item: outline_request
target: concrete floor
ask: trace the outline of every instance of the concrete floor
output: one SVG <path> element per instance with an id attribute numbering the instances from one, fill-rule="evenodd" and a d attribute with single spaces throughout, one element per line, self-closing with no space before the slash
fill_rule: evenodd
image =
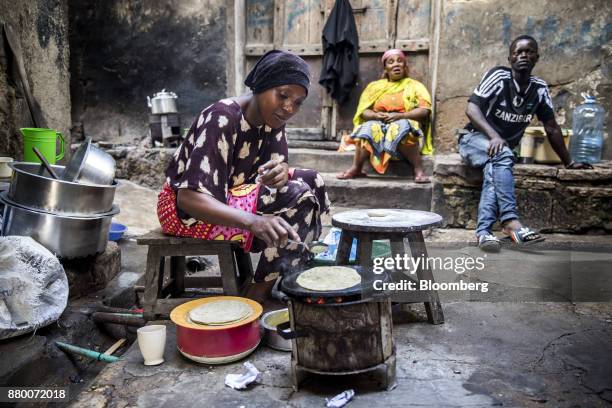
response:
<path id="1" fill-rule="evenodd" d="M 566 303 L 446 303 L 444 308 L 447 323 L 437 326 L 427 324 L 423 313 L 398 311 L 394 315 L 394 335 L 397 352 L 397 388 L 389 392 L 379 390 L 379 378 L 373 375 L 363 375 L 343 377 L 313 377 L 306 380 L 298 393 L 291 389 L 289 366 L 290 355 L 261 346 L 248 359 L 263 373 L 258 384 L 246 391 L 237 391 L 224 386 L 225 374 L 242 372 L 242 362 L 219 366 L 200 365 L 185 359 L 177 352 L 174 325 L 166 321 L 168 332 L 164 364 L 154 367 L 145 367 L 135 342 L 119 363 L 109 364 L 89 387 L 79 395 L 73 406 L 206 407 L 301 407 L 324 406 L 324 399 L 351 387 L 357 391 L 352 407 L 370 407 L 375 404 L 391 407 L 422 406 L 432 407 L 503 406 L 595 407 L 606 406 L 612 399 L 612 373 L 609 363 L 612 358 L 612 309 L 609 304 L 574 305 Z"/>
<path id="2" fill-rule="evenodd" d="M 441 292 L 446 323 L 435 326 L 427 323 L 422 304 L 413 304 L 408 311 L 394 309 L 394 337 L 397 350 L 397 388 L 388 392 L 379 390 L 378 377 L 370 374 L 342 377 L 314 377 L 307 379 L 298 393 L 292 390 L 290 380 L 290 354 L 272 350 L 262 345 L 248 358 L 262 373 L 259 384 L 245 391 L 237 391 L 224 386 L 225 374 L 242 372 L 242 362 L 219 366 L 200 365 L 185 359 L 177 352 L 174 325 L 166 321 L 168 332 L 164 365 L 145 368 L 136 343 L 132 345 L 120 362 L 109 364 L 76 400 L 72 406 L 207 407 L 300 407 L 325 406 L 325 399 L 352 387 L 357 393 L 351 407 L 396 407 L 417 406 L 438 407 L 491 406 L 586 407 L 609 406 L 612 401 L 612 280 L 609 270 L 612 259 L 612 236 L 573 236 L 558 234 L 548 237 L 547 244 L 528 251 L 505 249 L 498 255 L 487 255 L 485 269 L 457 276 L 454 272 L 435 271 L 437 282 L 452 282 L 461 279 L 489 284 L 489 292 L 472 295 L 454 292 Z M 445 255 L 476 257 L 484 255 L 477 249 L 467 243 L 472 240 L 472 231 L 437 230 L 428 235 L 430 256 Z M 145 252 L 129 239 L 122 243 L 123 272 L 108 290 L 109 296 L 130 286 L 144 269 Z M 123 198 L 124 206 L 137 205 L 138 210 L 122 208 L 123 213 L 139 215 L 124 219 L 132 231 L 155 224 L 155 219 L 147 216 L 152 194 L 125 184 L 119 191 L 132 199 Z"/>

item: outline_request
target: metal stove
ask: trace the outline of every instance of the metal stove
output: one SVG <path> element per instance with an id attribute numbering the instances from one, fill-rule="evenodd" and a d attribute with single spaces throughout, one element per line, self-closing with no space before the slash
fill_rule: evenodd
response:
<path id="1" fill-rule="evenodd" d="M 165 89 L 157 93 L 152 98 L 147 96 L 148 106 L 151 109 L 151 113 L 149 116 L 149 124 L 151 139 L 152 146 L 177 147 L 181 142 L 182 138 L 181 133 L 180 116 L 177 111 L 177 95 L 173 92 L 167 92 Z"/>
<path id="2" fill-rule="evenodd" d="M 278 333 L 283 337 L 292 341 L 292 354 L 291 363 L 293 388 L 297 391 L 302 380 L 310 373 L 326 375 L 347 375 L 375 371 L 382 372 L 382 383 L 385 389 L 390 390 L 396 386 L 396 360 L 392 329 L 391 304 L 388 294 L 379 294 L 375 297 L 365 289 L 371 286 L 373 279 L 381 279 L 380 275 L 375 276 L 361 267 L 355 267 L 362 277 L 362 284 L 345 290 L 325 292 L 306 290 L 296 283 L 298 273 L 287 276 L 281 281 L 281 289 L 287 296 L 290 321 L 277 327 Z M 390 279 L 384 275 L 385 280 Z"/>

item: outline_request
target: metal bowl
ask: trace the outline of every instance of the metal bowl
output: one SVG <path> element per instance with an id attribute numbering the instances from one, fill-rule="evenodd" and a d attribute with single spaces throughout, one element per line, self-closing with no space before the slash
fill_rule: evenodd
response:
<path id="1" fill-rule="evenodd" d="M 15 162 L 8 165 L 14 170 L 7 198 L 18 205 L 46 212 L 68 215 L 83 216 L 106 213 L 112 210 L 117 183 L 115 182 L 111 185 L 88 185 L 53 179 L 40 164 L 21 162 Z M 60 177 L 64 173 L 65 167 L 53 165 L 52 167 Z"/>
<path id="2" fill-rule="evenodd" d="M 265 313 L 261 319 L 261 323 L 264 329 L 265 335 L 264 337 L 267 345 L 274 349 L 282 351 L 292 351 L 292 345 L 291 340 L 287 340 L 283 338 L 278 334 L 276 326 L 282 323 L 290 321 L 289 320 L 288 308 L 285 308 Z"/>
<path id="3" fill-rule="evenodd" d="M 87 139 L 85 143 L 81 144 L 77 150 L 72 156 L 61 178 L 64 181 L 76 182 L 84 184 L 103 185 L 108 185 L 112 184 L 115 176 L 116 163 L 112 156 L 92 144 L 91 139 Z"/>
<path id="4" fill-rule="evenodd" d="M 68 216 L 48 213 L 20 206 L 6 197 L 6 192 L 0 194 L 0 199 L 5 205 L 1 235 L 30 236 L 60 258 L 80 258 L 103 252 L 106 248 L 112 217 L 120 211 L 117 207 L 113 207 L 112 211 L 87 217 Z"/>

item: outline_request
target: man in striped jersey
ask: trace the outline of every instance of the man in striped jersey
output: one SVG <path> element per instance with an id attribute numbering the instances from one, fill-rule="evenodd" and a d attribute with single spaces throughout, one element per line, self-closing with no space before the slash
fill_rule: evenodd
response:
<path id="1" fill-rule="evenodd" d="M 551 98 L 546 82 L 530 74 L 539 58 L 537 41 L 532 37 L 523 34 L 510 43 L 508 60 L 511 67 L 495 67 L 487 72 L 468 100 L 466 113 L 470 121 L 463 131 L 459 141 L 459 151 L 464 161 L 470 166 L 483 168 L 483 185 L 478 211 L 478 223 L 476 233 L 478 239 L 479 247 L 486 251 L 499 251 L 501 245 L 499 239 L 492 234 L 492 226 L 498 219 L 502 224 L 503 232 L 519 245 L 531 244 L 545 240 L 540 234 L 520 224 L 515 198 L 513 173 L 514 157 L 512 150 L 520 141 L 525 129 L 536 116 L 543 124 L 547 135 L 553 148 L 567 168 L 580 169 L 592 167 L 587 164 L 572 161 L 563 141 L 561 130 L 556 122 Z"/>

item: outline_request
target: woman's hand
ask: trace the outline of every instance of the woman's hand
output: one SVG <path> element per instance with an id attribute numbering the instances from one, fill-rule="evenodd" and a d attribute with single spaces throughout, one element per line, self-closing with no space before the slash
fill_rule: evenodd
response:
<path id="1" fill-rule="evenodd" d="M 286 185 L 288 181 L 288 167 L 287 163 L 283 162 L 279 162 L 276 160 L 271 160 L 259 167 L 257 171 L 260 176 L 260 182 L 264 185 L 273 188 L 279 189 Z"/>
<path id="2" fill-rule="evenodd" d="M 362 118 L 366 121 L 374 120 L 384 122 L 386 119 L 388 115 L 386 112 L 376 112 L 371 109 L 367 109 L 362 113 Z"/>
<path id="3" fill-rule="evenodd" d="M 405 117 L 403 113 L 397 112 L 389 112 L 391 113 L 386 113 L 385 123 L 390 123 L 397 120 L 404 119 Z"/>
<path id="4" fill-rule="evenodd" d="M 254 216 L 256 217 L 249 227 L 249 229 L 256 237 L 265 241 L 268 247 L 283 247 L 287 244 L 287 240 L 290 239 L 300 242 L 300 237 L 294 230 L 285 220 L 277 216 L 265 216 Z"/>
<path id="5" fill-rule="evenodd" d="M 383 122 L 387 122 L 389 115 L 387 112 L 376 112 L 374 113 L 375 117 L 375 120 L 378 120 Z"/>

